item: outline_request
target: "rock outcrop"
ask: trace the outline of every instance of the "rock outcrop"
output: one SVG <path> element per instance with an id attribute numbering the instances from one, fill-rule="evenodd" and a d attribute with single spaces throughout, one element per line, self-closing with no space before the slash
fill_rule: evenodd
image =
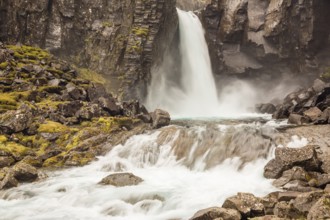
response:
<path id="1" fill-rule="evenodd" d="M 137 101 L 132 101 L 121 103 L 105 90 L 103 77 L 87 69 L 74 68 L 66 62 L 58 59 L 42 49 L 29 46 L 0 45 L 0 50 L 0 189 L 13 187 L 22 182 L 30 182 L 39 179 L 38 168 L 52 168 L 78 166 L 83 166 L 94 160 L 96 156 L 105 152 L 107 146 L 115 145 L 121 143 L 131 136 L 152 128 L 168 125 L 170 118 L 168 113 L 161 110 L 149 113 L 146 108 Z"/>
<path id="2" fill-rule="evenodd" d="M 54 1 L 50 0 L 34 1 L 0 0 L 0 40 L 12 44 L 20 43 L 30 45 L 34 45 L 48 49 L 52 52 L 73 62 L 82 67 L 86 67 L 104 75 L 107 79 L 113 92 L 122 98 L 138 98 L 144 95 L 150 79 L 150 68 L 161 61 L 164 51 L 171 41 L 177 29 L 178 21 L 175 6 L 175 0 L 152 0 L 146 1 L 142 0 L 86 1 L 70 1 L 64 0 Z"/>
<path id="3" fill-rule="evenodd" d="M 325 58 L 322 54 L 329 50 L 329 30 L 328 25 L 330 21 L 330 17 L 328 12 L 330 9 L 330 2 L 317 0 L 295 1 L 261 0 L 213 0 L 202 12 L 201 16 L 206 30 L 208 43 L 214 71 L 217 74 L 232 75 L 244 77 L 253 76 L 257 76 L 263 79 L 275 78 L 284 74 L 295 73 L 293 74 L 302 73 L 308 76 L 314 73 L 319 74 L 322 68 L 330 65 L 329 58 Z"/>

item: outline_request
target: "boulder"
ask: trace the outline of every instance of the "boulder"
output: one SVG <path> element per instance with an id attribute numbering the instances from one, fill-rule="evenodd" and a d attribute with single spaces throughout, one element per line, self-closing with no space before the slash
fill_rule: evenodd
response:
<path id="1" fill-rule="evenodd" d="M 330 194 L 326 194 L 321 198 L 311 207 L 307 216 L 307 220 L 326 219 L 330 219 Z"/>
<path id="2" fill-rule="evenodd" d="M 261 216 L 265 214 L 264 211 L 264 206 L 261 201 L 261 199 L 256 197 L 252 194 L 248 193 L 239 193 L 235 196 L 233 196 L 226 199 L 222 206 L 223 208 L 230 209 L 234 209 L 240 212 L 240 213 L 244 219 L 254 217 Z"/>
<path id="3" fill-rule="evenodd" d="M 83 102 L 77 100 L 75 101 L 68 102 L 61 104 L 58 105 L 58 109 L 64 117 L 71 117 L 75 116 L 76 112 L 83 106 Z"/>
<path id="4" fill-rule="evenodd" d="M 316 121 L 317 124 L 330 124 L 330 107 L 329 107 L 327 108 L 326 108 L 318 118 Z"/>
<path id="5" fill-rule="evenodd" d="M 298 219 L 304 216 L 303 213 L 301 213 L 292 206 L 289 202 L 281 201 L 276 204 L 274 210 L 274 215 L 281 218 L 288 219 Z"/>
<path id="6" fill-rule="evenodd" d="M 282 187 L 286 184 L 293 180 L 307 181 L 306 176 L 307 178 L 308 174 L 303 168 L 299 167 L 293 167 L 292 169 L 284 171 L 281 177 L 277 179 L 273 182 L 273 185 L 277 187 Z"/>
<path id="7" fill-rule="evenodd" d="M 99 181 L 99 184 L 104 185 L 112 185 L 116 187 L 120 187 L 137 185 L 144 181 L 143 180 L 143 179 L 134 175 L 131 173 L 115 173 L 117 174 L 112 174 L 102 179 L 100 183 Z"/>
<path id="8" fill-rule="evenodd" d="M 7 169 L 6 171 L 5 169 L 5 173 L 6 173 L 4 178 L 0 183 L 0 190 L 3 189 L 8 189 L 14 187 L 15 187 L 19 184 L 18 183 L 17 179 L 15 179 L 13 171 L 11 169 Z"/>
<path id="9" fill-rule="evenodd" d="M 265 104 L 261 104 L 255 107 L 257 108 L 258 112 L 263 113 L 272 114 L 276 111 L 276 107 L 272 104 L 271 103 L 267 103 Z"/>
<path id="10" fill-rule="evenodd" d="M 302 193 L 299 195 L 297 197 L 292 203 L 293 207 L 299 211 L 300 213 L 304 213 L 304 215 L 307 215 L 310 210 L 314 205 L 324 194 L 325 193 L 321 190 L 318 191 Z"/>
<path id="11" fill-rule="evenodd" d="M 155 111 L 151 113 L 152 120 L 152 124 L 153 128 L 158 128 L 166 126 L 170 124 L 171 119 L 169 113 L 160 109 L 156 109 Z"/>
<path id="12" fill-rule="evenodd" d="M 26 130 L 32 124 L 33 120 L 33 114 L 32 109 L 28 106 L 24 104 L 20 107 L 20 109 L 16 111 L 8 111 L 1 115 L 0 116 L 0 130 L 4 131 L 4 132 L 9 134 L 13 133 L 17 133 Z"/>
<path id="13" fill-rule="evenodd" d="M 241 218 L 241 217 L 240 213 L 236 210 L 232 209 L 228 209 L 217 207 L 211 207 L 213 208 L 204 209 L 197 212 L 190 220 L 212 220 L 217 219 L 236 220 L 240 220 Z"/>
<path id="14" fill-rule="evenodd" d="M 305 124 L 309 122 L 309 119 L 306 117 L 298 114 L 292 113 L 291 113 L 288 120 L 289 123 L 294 124 L 300 125 Z"/>
<path id="15" fill-rule="evenodd" d="M 302 194 L 300 192 L 290 191 L 286 191 L 284 192 L 279 192 L 278 195 L 278 202 L 282 202 L 282 201 L 286 202 L 290 202 L 290 201 L 295 199 L 299 196 L 298 195 Z"/>
<path id="16" fill-rule="evenodd" d="M 316 146 L 309 145 L 302 148 L 286 148 L 288 147 L 280 148 L 276 148 L 275 153 L 275 159 L 271 160 L 264 168 L 264 176 L 267 178 L 279 178 L 285 170 L 290 169 L 295 166 L 299 166 L 303 168 L 307 171 L 316 171 L 320 170 L 321 163 L 317 156 L 316 150 Z"/>
<path id="17" fill-rule="evenodd" d="M 326 83 L 319 79 L 316 79 L 314 82 L 312 87 L 315 92 L 318 93 L 323 91 L 324 89 L 325 87 L 326 89 Z"/>
<path id="18" fill-rule="evenodd" d="M 19 163 L 17 163 L 13 168 L 14 177 L 19 181 L 22 182 L 31 182 L 37 179 L 38 177 L 38 172 L 36 168 L 28 164 L 21 162 Z"/>
<path id="19" fill-rule="evenodd" d="M 98 100 L 98 104 L 106 111 L 110 113 L 111 117 L 112 116 L 120 115 L 121 113 L 122 112 L 120 107 L 118 106 L 113 98 L 109 98 L 101 97 Z"/>
<path id="20" fill-rule="evenodd" d="M 8 167 L 15 163 L 15 161 L 13 157 L 9 156 L 0 156 L 0 168 L 7 167 Z"/>
<path id="21" fill-rule="evenodd" d="M 315 121 L 321 116 L 322 112 L 318 107 L 313 107 L 309 109 L 308 110 L 303 112 L 304 116 L 310 119 L 310 121 Z"/>

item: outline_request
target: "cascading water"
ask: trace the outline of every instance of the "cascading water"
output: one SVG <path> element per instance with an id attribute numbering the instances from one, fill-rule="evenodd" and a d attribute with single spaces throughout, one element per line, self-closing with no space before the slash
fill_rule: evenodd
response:
<path id="1" fill-rule="evenodd" d="M 48 173 L 49 177 L 36 183 L 26 184 L 16 188 L 0 192 L 0 215 L 2 220 L 56 220 L 60 219 L 81 220 L 97 219 L 102 220 L 110 219 L 121 220 L 151 220 L 188 219 L 198 210 L 213 206 L 221 206 L 225 198 L 235 194 L 240 191 L 253 193 L 260 196 L 268 193 L 274 190 L 270 181 L 263 178 L 263 168 L 272 153 L 277 134 L 271 126 L 256 123 L 231 125 L 221 125 L 214 122 L 207 125 L 190 126 L 171 126 L 130 138 L 125 144 L 114 147 L 106 156 L 100 157 L 98 161 L 84 167 L 71 169 Z M 120 172 L 131 172 L 144 180 L 140 185 L 117 188 L 113 186 L 103 186 L 97 184 L 102 178 L 110 174 Z"/>
<path id="2" fill-rule="evenodd" d="M 211 68 L 211 64 L 207 45 L 205 40 L 203 27 L 197 16 L 192 12 L 186 12 L 178 9 L 180 37 L 180 49 L 182 65 L 181 72 L 180 83 L 174 85 L 169 78 L 168 74 L 164 73 L 160 73 L 154 77 L 149 92 L 147 99 L 147 106 L 151 109 L 159 107 L 168 110 L 172 115 L 179 116 L 210 116 L 218 115 L 219 109 L 219 104 L 216 87 Z"/>

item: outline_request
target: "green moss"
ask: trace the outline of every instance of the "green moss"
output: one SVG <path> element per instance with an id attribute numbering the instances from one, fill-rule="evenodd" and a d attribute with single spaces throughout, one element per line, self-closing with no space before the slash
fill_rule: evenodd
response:
<path id="1" fill-rule="evenodd" d="M 113 25 L 113 23 L 112 22 L 104 21 L 103 23 L 102 21 L 102 26 L 107 27 L 112 27 Z"/>
<path id="2" fill-rule="evenodd" d="M 46 70 L 51 73 L 54 73 L 59 75 L 60 76 L 64 74 L 64 72 L 63 71 L 52 68 L 47 68 Z"/>
<path id="3" fill-rule="evenodd" d="M 100 74 L 88 69 L 84 68 L 79 68 L 78 71 L 78 76 L 83 79 L 88 80 L 92 82 L 98 83 L 105 84 L 106 81 L 104 77 Z"/>
<path id="4" fill-rule="evenodd" d="M 150 31 L 146 28 L 133 28 L 132 30 L 135 35 L 142 37 L 143 36 L 147 36 L 149 32 Z"/>
<path id="5" fill-rule="evenodd" d="M 14 156 L 15 157 L 21 157 L 26 155 L 29 150 L 30 149 L 22 145 L 15 142 L 6 142 L 4 143 L 0 143 L 0 151 L 3 151 L 8 153 Z"/>
<path id="6" fill-rule="evenodd" d="M 326 81 L 330 81 L 330 67 L 328 68 L 326 68 L 324 72 L 321 76 L 321 80 L 322 79 Z"/>
<path id="7" fill-rule="evenodd" d="M 0 69 L 2 69 L 2 70 L 6 69 L 9 64 L 8 62 L 2 62 L 4 63 L 0 63 Z"/>
<path id="8" fill-rule="evenodd" d="M 71 152 L 67 159 L 67 161 L 71 164 L 69 165 L 82 166 L 86 165 L 95 159 L 95 155 L 89 152 Z"/>
<path id="9" fill-rule="evenodd" d="M 38 132 L 43 133 L 58 133 L 62 132 L 64 133 L 70 131 L 69 127 L 66 126 L 57 122 L 51 121 L 46 121 L 46 123 L 45 124 L 41 124 L 38 130 Z"/>
<path id="10" fill-rule="evenodd" d="M 0 105 L 6 105 L 17 106 L 17 101 L 15 96 L 14 96 L 10 93 L 2 93 L 0 96 Z"/>

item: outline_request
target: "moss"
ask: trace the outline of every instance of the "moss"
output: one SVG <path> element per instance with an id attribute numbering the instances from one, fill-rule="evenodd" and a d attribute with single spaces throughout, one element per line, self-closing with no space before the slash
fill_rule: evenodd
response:
<path id="1" fill-rule="evenodd" d="M 117 118 L 115 117 L 102 117 L 97 120 L 97 125 L 99 125 L 101 130 L 106 133 L 110 133 L 114 131 L 118 130 L 123 126 L 129 126 L 133 123 L 135 123 L 135 122 L 132 118 L 124 117 Z"/>
<path id="2" fill-rule="evenodd" d="M 17 106 L 17 101 L 14 96 L 13 96 L 9 93 L 3 93 L 2 95 L 1 93 L 0 100 L 0 105 L 6 105 Z"/>
<path id="3" fill-rule="evenodd" d="M 7 137 L 3 135 L 0 135 L 0 144 L 2 144 L 6 142 L 7 142 Z"/>
<path id="4" fill-rule="evenodd" d="M 50 54 L 46 51 L 36 47 L 27 46 L 23 45 L 25 46 L 8 45 L 7 48 L 13 50 L 14 52 L 14 58 L 19 59 L 23 59 L 25 58 L 31 60 L 39 60 L 46 59 L 50 58 Z"/>
<path id="5" fill-rule="evenodd" d="M 60 168 L 58 167 L 63 167 L 64 163 L 64 159 L 65 153 L 62 153 L 58 155 L 47 159 L 48 160 L 45 160 L 42 166 L 45 167 L 55 167 Z"/>
<path id="6" fill-rule="evenodd" d="M 15 142 L 5 142 L 0 144 L 0 151 L 3 151 L 8 153 L 14 156 L 15 157 L 20 157 L 25 156 L 30 149 L 22 145 Z"/>
<path id="7" fill-rule="evenodd" d="M 69 127 L 66 126 L 57 122 L 51 121 L 46 121 L 46 123 L 45 124 L 41 124 L 39 128 L 38 127 L 38 132 L 43 133 L 55 133 L 66 132 L 70 131 Z"/>
<path id="8" fill-rule="evenodd" d="M 82 129 L 79 131 L 73 136 L 72 137 L 68 144 L 67 144 L 65 148 L 69 151 L 70 150 L 76 147 L 83 141 L 89 138 L 97 135 L 100 133 L 99 129 L 92 127 L 87 127 L 83 129 Z"/>
<path id="9" fill-rule="evenodd" d="M 38 108 L 45 109 L 47 109 L 52 108 L 56 110 L 60 104 L 64 104 L 68 102 L 66 101 L 54 101 L 49 99 L 45 99 L 40 102 L 36 104 Z"/>
<path id="10" fill-rule="evenodd" d="M 8 62 L 4 62 L 0 63 L 0 69 L 4 70 L 5 69 L 6 69 L 9 64 Z"/>
<path id="11" fill-rule="evenodd" d="M 330 81 L 330 67 L 329 67 L 327 68 L 326 68 L 324 72 L 321 76 L 321 80 L 322 79 L 326 81 Z"/>
<path id="12" fill-rule="evenodd" d="M 133 28 L 132 30 L 134 34 L 141 37 L 143 36 L 147 36 L 149 32 L 150 31 L 146 28 L 141 28 L 141 27 L 139 28 Z"/>
<path id="13" fill-rule="evenodd" d="M 52 68 L 47 68 L 46 70 L 51 73 L 54 73 L 59 75 L 60 76 L 64 74 L 64 72 L 63 71 Z"/>
<path id="14" fill-rule="evenodd" d="M 93 153 L 89 152 L 71 152 L 66 161 L 66 164 L 71 165 L 78 166 L 82 166 L 86 165 L 92 161 L 94 160 L 95 156 Z"/>
<path id="15" fill-rule="evenodd" d="M 102 21 L 102 26 L 107 27 L 112 27 L 113 25 L 113 23 L 112 22 L 104 21 L 103 23 Z"/>
<path id="16" fill-rule="evenodd" d="M 106 81 L 104 77 L 100 74 L 88 69 L 84 68 L 79 68 L 78 71 L 78 77 L 79 77 L 86 80 L 97 83 L 105 84 Z"/>

